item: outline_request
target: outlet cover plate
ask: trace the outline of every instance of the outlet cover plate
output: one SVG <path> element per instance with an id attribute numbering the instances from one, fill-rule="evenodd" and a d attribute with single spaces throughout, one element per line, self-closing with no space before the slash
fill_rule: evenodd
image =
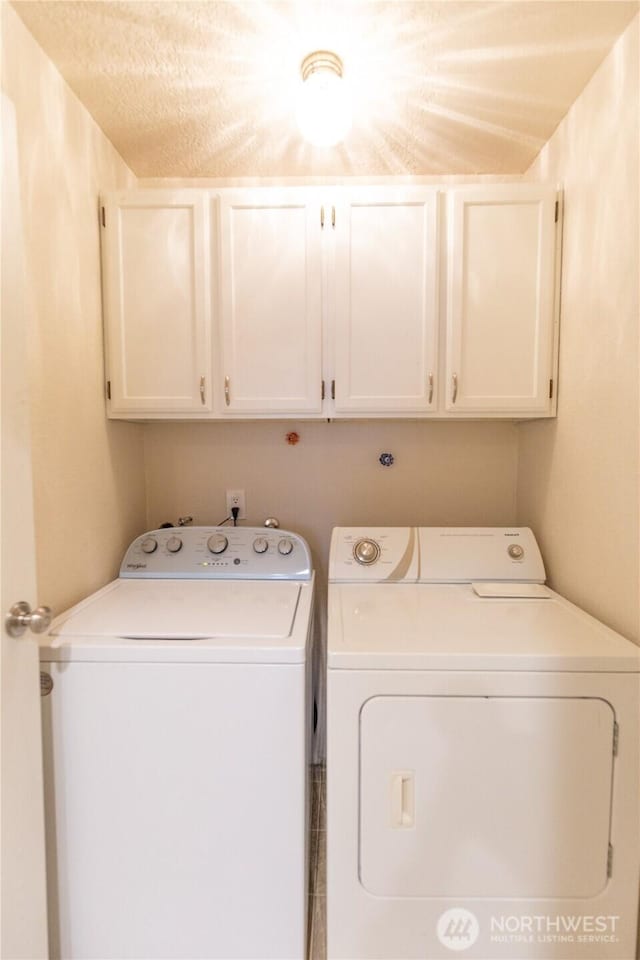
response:
<path id="1" fill-rule="evenodd" d="M 226 498 L 227 516 L 232 517 L 231 509 L 236 506 L 239 507 L 238 519 L 246 519 L 246 512 L 245 491 L 243 490 L 233 489 L 235 490 L 226 490 Z"/>

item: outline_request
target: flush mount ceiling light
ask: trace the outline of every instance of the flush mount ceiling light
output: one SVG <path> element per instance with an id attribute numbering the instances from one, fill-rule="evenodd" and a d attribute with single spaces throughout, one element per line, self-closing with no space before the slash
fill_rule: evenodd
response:
<path id="1" fill-rule="evenodd" d="M 343 79 L 343 66 L 340 57 L 329 51 L 315 51 L 304 58 L 301 65 L 302 84 L 299 93 L 297 107 L 297 122 L 304 139 L 314 145 L 324 147 L 332 146 L 343 140 L 351 125 L 351 104 L 349 94 Z"/>

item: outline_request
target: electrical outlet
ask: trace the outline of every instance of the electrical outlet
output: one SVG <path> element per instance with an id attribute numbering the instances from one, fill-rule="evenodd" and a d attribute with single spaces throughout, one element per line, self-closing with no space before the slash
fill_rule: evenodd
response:
<path id="1" fill-rule="evenodd" d="M 227 514 L 230 518 L 232 515 L 231 511 L 233 507 L 239 507 L 238 519 L 246 519 L 246 513 L 245 494 L 244 490 L 226 490 L 226 498 Z"/>

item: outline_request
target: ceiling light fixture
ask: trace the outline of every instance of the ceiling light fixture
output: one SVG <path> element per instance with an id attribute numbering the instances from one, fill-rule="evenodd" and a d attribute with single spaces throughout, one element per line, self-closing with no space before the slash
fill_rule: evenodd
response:
<path id="1" fill-rule="evenodd" d="M 302 84 L 299 93 L 297 107 L 297 122 L 304 139 L 316 146 L 325 147 L 332 146 L 343 140 L 351 126 L 352 116 L 350 96 L 343 80 L 343 65 L 340 57 L 329 51 L 315 51 L 304 58 L 301 65 Z"/>

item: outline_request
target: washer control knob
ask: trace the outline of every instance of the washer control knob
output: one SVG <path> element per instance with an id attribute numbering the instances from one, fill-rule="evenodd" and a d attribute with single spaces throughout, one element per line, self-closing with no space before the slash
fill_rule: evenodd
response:
<path id="1" fill-rule="evenodd" d="M 286 556 L 290 554 L 293 550 L 293 542 L 288 538 L 282 538 L 278 544 L 278 551 L 281 555 Z"/>
<path id="2" fill-rule="evenodd" d="M 207 546 L 210 552 L 216 555 L 224 553 L 228 546 L 228 538 L 223 534 L 214 534 L 207 539 Z"/>
<path id="3" fill-rule="evenodd" d="M 379 557 L 380 553 L 380 547 L 376 541 L 368 539 L 361 539 L 355 544 L 353 552 L 355 560 L 362 565 L 369 565 L 375 563 Z"/>
<path id="4" fill-rule="evenodd" d="M 175 553 L 179 552 L 182 547 L 182 541 L 178 536 L 173 536 L 168 539 L 166 544 L 167 550 L 171 553 Z"/>
<path id="5" fill-rule="evenodd" d="M 147 537 L 141 541 L 141 548 L 144 553 L 149 554 L 154 553 L 158 546 L 157 540 L 153 537 Z"/>
<path id="6" fill-rule="evenodd" d="M 268 549 L 268 542 L 266 538 L 262 537 L 259 537 L 254 540 L 253 545 L 253 549 L 257 554 L 261 554 L 265 553 Z"/>
<path id="7" fill-rule="evenodd" d="M 519 544 L 513 543 L 508 548 L 508 555 L 513 559 L 518 560 L 522 559 L 524 555 L 524 551 L 523 547 Z"/>

